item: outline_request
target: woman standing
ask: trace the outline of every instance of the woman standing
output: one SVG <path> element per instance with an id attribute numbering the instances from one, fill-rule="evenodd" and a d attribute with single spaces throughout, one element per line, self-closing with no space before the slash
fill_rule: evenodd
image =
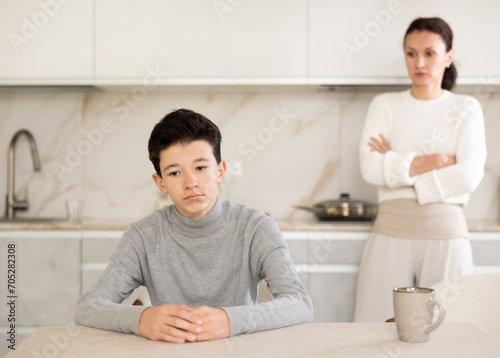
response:
<path id="1" fill-rule="evenodd" d="M 445 279 L 471 273 L 473 268 L 471 248 L 468 238 L 467 224 L 462 209 L 467 203 L 471 192 L 475 190 L 483 177 L 486 151 L 483 114 L 479 102 L 471 96 L 453 94 L 450 90 L 455 83 L 457 73 L 453 64 L 452 31 L 448 24 L 440 18 L 418 18 L 411 23 L 404 38 L 405 61 L 412 84 L 411 89 L 403 92 L 380 94 L 373 99 L 368 110 L 360 145 L 360 162 L 362 177 L 369 183 L 377 185 L 379 208 L 373 231 L 365 247 L 359 273 L 355 317 L 355 321 L 383 321 L 393 316 L 392 288 L 402 286 L 430 286 Z"/>

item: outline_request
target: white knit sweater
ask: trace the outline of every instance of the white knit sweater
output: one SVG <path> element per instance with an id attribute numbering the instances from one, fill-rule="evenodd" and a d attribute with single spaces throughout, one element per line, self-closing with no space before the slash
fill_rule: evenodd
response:
<path id="1" fill-rule="evenodd" d="M 486 148 L 483 113 L 479 102 L 471 96 L 459 95 L 446 91 L 437 99 L 429 100 L 417 100 L 407 91 L 381 94 L 374 98 L 369 107 L 360 144 L 360 166 L 362 175 L 365 181 L 378 186 L 378 203 L 388 200 L 403 198 L 416 198 L 421 205 L 437 202 L 460 204 L 467 205 L 470 193 L 476 189 L 483 177 L 486 157 Z M 410 164 L 414 157 L 436 153 L 443 153 L 456 156 L 457 164 L 418 175 L 410 178 L 409 173 Z M 384 154 L 370 151 L 368 144 L 370 136 L 379 138 L 380 133 L 390 142 L 391 150 Z"/>

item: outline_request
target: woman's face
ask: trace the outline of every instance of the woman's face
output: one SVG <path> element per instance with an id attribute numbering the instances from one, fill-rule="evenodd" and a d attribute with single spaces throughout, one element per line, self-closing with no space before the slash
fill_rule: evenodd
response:
<path id="1" fill-rule="evenodd" d="M 405 58 L 408 74 L 414 87 L 422 87 L 437 86 L 440 88 L 445 69 L 450 65 L 453 59 L 454 50 L 446 51 L 446 46 L 444 41 L 440 35 L 429 31 L 418 31 L 416 30 L 407 35 L 405 42 Z"/>

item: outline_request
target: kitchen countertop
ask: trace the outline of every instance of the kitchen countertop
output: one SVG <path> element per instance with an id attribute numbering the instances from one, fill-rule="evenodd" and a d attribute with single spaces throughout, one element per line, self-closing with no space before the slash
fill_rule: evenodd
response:
<path id="1" fill-rule="evenodd" d="M 26 222 L 12 223 L 0 222 L 0 230 L 127 230 L 131 221 L 120 221 L 114 220 L 104 221 L 65 221 L 43 222 Z M 279 226 L 282 231 L 338 231 L 355 232 L 363 231 L 368 232 L 372 230 L 373 226 L 373 222 L 337 222 L 276 220 Z M 469 232 L 500 232 L 500 223 L 496 222 L 488 222 L 470 221 L 469 226 Z"/>

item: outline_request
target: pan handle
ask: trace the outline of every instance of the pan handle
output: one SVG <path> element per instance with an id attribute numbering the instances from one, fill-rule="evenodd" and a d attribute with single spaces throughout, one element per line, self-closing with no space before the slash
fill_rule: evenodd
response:
<path id="1" fill-rule="evenodd" d="M 306 210 L 314 213 L 321 214 L 327 214 L 327 212 L 325 210 L 313 208 L 312 207 L 300 206 L 293 206 L 296 208 Z"/>

